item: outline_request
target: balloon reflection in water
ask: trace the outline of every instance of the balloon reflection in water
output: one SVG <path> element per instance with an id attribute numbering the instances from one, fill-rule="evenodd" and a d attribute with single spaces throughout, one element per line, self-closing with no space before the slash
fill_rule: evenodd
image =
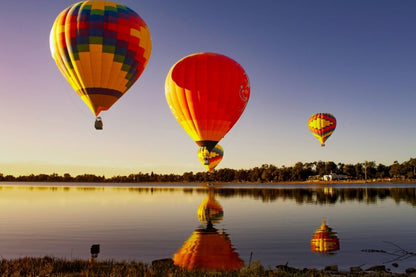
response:
<path id="1" fill-rule="evenodd" d="M 223 218 L 223 211 L 221 205 L 216 201 L 212 192 L 209 192 L 208 196 L 201 204 L 198 209 L 198 219 L 202 222 L 208 225 L 204 228 L 198 228 L 193 233 L 173 257 L 174 264 L 180 267 L 185 268 L 190 270 L 194 269 L 205 270 L 224 270 L 229 271 L 241 269 L 244 265 L 244 261 L 240 259 L 239 255 L 232 246 L 229 236 L 224 231 L 220 232 L 213 226 L 213 222 L 217 222 Z"/>
<path id="2" fill-rule="evenodd" d="M 201 203 L 197 211 L 198 220 L 202 223 L 207 224 L 208 224 L 208 222 L 214 223 L 218 223 L 219 221 L 223 219 L 223 210 L 221 206 L 218 201 L 214 198 L 214 194 L 210 190 L 207 196 Z"/>
<path id="3" fill-rule="evenodd" d="M 339 244 L 339 240 L 336 234 L 336 232 L 333 232 L 331 227 L 327 226 L 325 220 L 323 220 L 321 225 L 319 229 L 316 230 L 311 240 L 311 250 L 314 252 L 324 254 L 335 254 L 335 252 L 339 250 L 340 245 Z"/>

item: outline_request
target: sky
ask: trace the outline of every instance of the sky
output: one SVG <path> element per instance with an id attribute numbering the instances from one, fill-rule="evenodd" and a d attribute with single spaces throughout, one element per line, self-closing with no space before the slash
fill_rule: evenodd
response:
<path id="1" fill-rule="evenodd" d="M 415 156 L 416 145 L 415 110 L 416 97 L 416 0 L 315 0 L 226 0 L 197 1 L 193 0 L 121 0 L 117 1 L 136 11 L 148 25 L 152 39 L 152 53 L 146 68 L 137 82 L 107 111 L 101 113 L 104 123 L 104 130 L 98 131 L 93 128 L 95 117 L 61 74 L 51 56 L 49 44 L 49 32 L 56 17 L 63 9 L 79 1 L 59 0 L 16 0 L 0 2 L 0 172 L 6 175 L 53 174 L 94 174 L 108 177 L 138 173 L 180 174 L 206 171 L 197 158 L 197 146 L 172 115 L 165 98 L 164 83 L 169 70 L 181 58 L 199 52 L 216 52 L 232 58 L 244 68 L 250 80 L 251 96 L 244 112 L 238 121 L 219 143 L 224 149 L 224 158 L 217 168 L 248 169 L 266 164 L 289 167 L 297 162 L 330 161 L 347 164 L 368 161 L 390 165 L 395 161 L 404 162 Z M 327 111 L 337 117 L 337 128 L 323 148 L 308 129 L 307 122 L 311 114 Z"/>

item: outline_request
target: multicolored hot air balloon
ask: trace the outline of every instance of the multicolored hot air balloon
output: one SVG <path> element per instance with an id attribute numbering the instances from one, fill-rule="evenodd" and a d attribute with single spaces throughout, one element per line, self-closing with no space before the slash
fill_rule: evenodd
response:
<path id="1" fill-rule="evenodd" d="M 333 232 L 331 228 L 327 226 L 325 220 L 323 220 L 322 224 L 319 229 L 316 230 L 311 240 L 311 250 L 314 252 L 324 254 L 334 254 L 336 250 L 337 251 L 338 251 L 340 246 L 338 237 L 337 236 L 335 232 Z"/>
<path id="2" fill-rule="evenodd" d="M 326 113 L 316 113 L 309 118 L 308 122 L 308 126 L 313 135 L 321 142 L 321 146 L 325 146 L 325 142 L 334 131 L 336 127 L 337 123 L 336 119 L 332 114 Z"/>
<path id="3" fill-rule="evenodd" d="M 229 131 L 239 119 L 247 104 L 250 96 L 250 89 L 249 80 L 244 70 L 237 62 L 226 56 L 214 53 L 197 53 L 183 58 L 176 63 L 170 70 L 167 76 L 165 84 L 165 94 L 167 102 L 173 114 L 179 123 L 193 140 L 200 146 L 206 148 L 210 152 L 217 144 Z"/>
<path id="4" fill-rule="evenodd" d="M 199 147 L 198 152 L 198 157 L 200 161 L 206 168 L 209 172 L 213 172 L 215 168 L 221 161 L 223 157 L 224 152 L 222 147 L 218 144 L 210 151 L 208 151 L 208 149 L 204 147 Z"/>
<path id="5" fill-rule="evenodd" d="M 209 222 L 213 223 L 217 223 L 221 220 L 223 219 L 223 215 L 224 215 L 223 209 L 219 202 L 215 199 L 213 191 L 209 191 L 207 197 L 203 200 L 198 208 L 197 212 L 198 220 L 202 223 L 206 224 Z"/>
<path id="6" fill-rule="evenodd" d="M 52 56 L 61 72 L 76 92 L 92 111 L 96 117 L 103 111 L 107 110 L 135 83 L 142 73 L 150 57 L 152 45 L 149 29 L 143 20 L 136 12 L 125 6 L 112 1 L 92 0 L 75 3 L 64 10 L 57 16 L 50 33 L 50 46 Z"/>

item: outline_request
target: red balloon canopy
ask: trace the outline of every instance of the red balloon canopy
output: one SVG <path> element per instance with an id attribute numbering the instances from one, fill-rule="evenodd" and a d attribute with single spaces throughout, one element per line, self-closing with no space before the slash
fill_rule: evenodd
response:
<path id="1" fill-rule="evenodd" d="M 245 108 L 250 96 L 250 87 L 248 78 L 243 68 L 234 60 L 224 55 L 213 53 L 198 53 L 186 57 L 180 60 L 172 67 L 167 76 L 165 86 L 165 93 L 167 101 L 173 114 L 179 123 L 197 144 L 204 147 L 211 151 L 215 146 L 227 133 L 234 125 L 240 117 Z"/>

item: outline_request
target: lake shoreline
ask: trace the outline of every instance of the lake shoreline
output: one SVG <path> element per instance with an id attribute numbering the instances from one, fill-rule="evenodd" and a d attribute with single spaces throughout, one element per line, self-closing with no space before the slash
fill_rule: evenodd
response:
<path id="1" fill-rule="evenodd" d="M 265 186 L 270 187 L 277 186 L 275 187 L 284 186 L 297 186 L 301 185 L 306 186 L 318 186 L 353 185 L 357 184 L 365 186 L 366 185 L 375 185 L 380 184 L 384 185 L 399 186 L 402 184 L 416 184 L 416 180 L 396 180 L 392 181 L 380 180 L 336 180 L 332 181 L 314 180 L 308 180 L 306 181 L 295 181 L 273 182 L 222 182 L 218 181 L 202 182 L 77 182 L 73 181 L 69 182 L 55 181 L 0 181 L 0 186 L 9 186 L 11 185 L 16 186 L 20 185 L 25 186 L 31 185 L 36 186 L 44 184 L 53 184 L 57 186 L 90 186 L 93 184 L 96 186 L 105 186 L 107 187 L 115 185 L 125 187 L 134 186 L 132 187 L 141 186 L 149 187 L 154 186 L 185 186 L 208 187 L 226 187 L 230 186 L 259 187 Z"/>
<path id="2" fill-rule="evenodd" d="M 134 261 L 121 261 L 109 260 L 103 261 L 91 259 L 89 260 L 69 260 L 44 256 L 46 257 L 28 257 L 13 259 L 2 259 L 0 262 L 0 270 L 1 276 L 53 276 L 68 277 L 83 276 L 87 277 L 98 276 L 103 277 L 107 276 L 118 277 L 143 276 L 191 276 L 195 277 L 210 276 L 241 276 L 255 276 L 259 277 L 266 276 L 351 276 L 416 276 L 416 269 L 412 268 L 406 269 L 406 272 L 400 273 L 391 273 L 382 265 L 363 270 L 359 267 L 353 267 L 348 271 L 339 271 L 336 265 L 328 266 L 323 269 L 306 268 L 300 269 L 282 265 L 275 266 L 275 270 L 270 268 L 266 269 L 257 261 L 252 262 L 250 265 L 236 271 L 221 271 L 211 270 L 207 271 L 197 270 L 187 270 L 174 265 L 171 259 L 156 260 L 151 263 L 146 263 Z"/>

